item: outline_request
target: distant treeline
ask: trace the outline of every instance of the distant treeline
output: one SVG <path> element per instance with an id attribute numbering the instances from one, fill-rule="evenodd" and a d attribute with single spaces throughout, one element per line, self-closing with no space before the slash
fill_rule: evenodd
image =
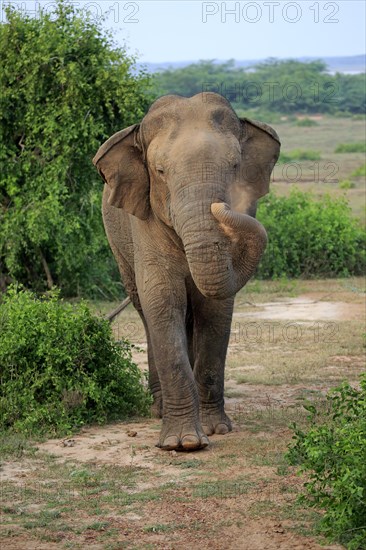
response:
<path id="1" fill-rule="evenodd" d="M 269 111 L 284 113 L 334 113 L 357 114 L 365 113 L 365 74 L 349 75 L 338 73 L 331 75 L 326 72 L 326 64 L 319 60 L 305 63 L 294 60 L 270 60 L 250 68 L 236 67 L 234 60 L 219 64 L 212 61 L 203 61 L 178 69 L 169 69 L 155 74 L 157 95 L 174 94 L 190 96 L 203 91 L 213 91 L 223 95 L 238 109 L 249 109 L 258 108 Z"/>

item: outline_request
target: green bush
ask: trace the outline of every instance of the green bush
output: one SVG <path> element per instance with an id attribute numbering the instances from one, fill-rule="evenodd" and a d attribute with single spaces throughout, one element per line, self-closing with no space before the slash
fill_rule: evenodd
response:
<path id="1" fill-rule="evenodd" d="M 92 315 L 85 303 L 75 305 L 64 303 L 58 296 L 58 291 L 52 291 L 39 299 L 31 292 L 11 287 L 0 305 L 0 375 L 1 379 L 0 402 L 0 415 L 3 430 L 30 433 L 61 433 L 70 431 L 87 423 L 118 419 L 137 414 L 147 414 L 150 398 L 143 384 L 142 376 L 138 368 L 131 360 L 131 346 L 126 340 L 116 344 L 112 337 L 111 328 L 108 322 Z"/>
<path id="2" fill-rule="evenodd" d="M 104 30 L 102 22 L 94 20 L 68 2 L 59 0 L 53 11 L 37 19 L 9 6 L 5 9 L 6 21 L 0 25 L 0 167 L 0 290 L 11 282 L 19 282 L 38 293 L 57 285 L 65 296 L 87 296 L 107 299 L 120 297 L 122 288 L 117 267 L 106 238 L 101 215 L 102 182 L 91 160 L 102 142 L 113 133 L 138 121 L 145 113 L 150 102 L 147 92 L 150 80 L 145 73 L 137 70 L 134 57 L 129 57 L 124 49 L 117 47 L 111 35 Z"/>
<path id="3" fill-rule="evenodd" d="M 320 521 L 320 529 L 330 540 L 342 542 L 349 550 L 366 549 L 366 377 L 365 373 L 361 377 L 361 390 L 356 390 L 346 383 L 327 394 L 327 407 L 321 412 L 312 405 L 306 407 L 309 412 L 310 427 L 304 430 L 293 424 L 294 435 L 292 444 L 287 455 L 288 461 L 292 464 L 300 465 L 300 471 L 306 473 L 310 480 L 305 485 L 306 493 L 301 497 L 301 501 L 311 506 L 326 510 Z"/>
<path id="4" fill-rule="evenodd" d="M 366 237 L 365 232 L 353 217 L 349 205 L 344 197 L 333 199 L 326 195 L 316 200 L 310 193 L 303 193 L 296 189 L 287 197 L 279 197 L 272 193 L 263 198 L 260 202 L 258 210 L 258 218 L 267 230 L 269 241 L 267 249 L 260 263 L 257 274 L 259 278 L 304 277 L 328 277 L 358 275 L 364 272 L 366 255 L 365 251 Z"/>
<path id="5" fill-rule="evenodd" d="M 303 118 L 305 119 L 301 119 L 296 122 L 296 126 L 303 127 L 313 127 L 318 125 L 317 121 L 307 118 Z"/>
<path id="6" fill-rule="evenodd" d="M 277 124 L 275 125 L 281 124 L 282 120 L 281 114 L 275 111 L 271 111 L 271 110 L 259 107 L 255 108 L 248 108 L 244 109 L 235 107 L 236 114 L 240 118 L 248 118 L 253 120 L 264 121 L 268 124 Z"/>
<path id="7" fill-rule="evenodd" d="M 366 177 L 366 163 L 360 166 L 360 167 L 356 169 L 352 172 L 351 177 Z"/>
<path id="8" fill-rule="evenodd" d="M 335 152 L 336 153 L 366 153 L 366 143 L 362 142 L 356 142 L 354 143 L 340 144 L 336 147 Z"/>
<path id="9" fill-rule="evenodd" d="M 294 162 L 299 161 L 305 161 L 309 160 L 313 161 L 321 159 L 321 155 L 318 151 L 306 150 L 296 149 L 286 153 L 281 151 L 278 163 L 279 162 L 281 164 Z"/>
<path id="10" fill-rule="evenodd" d="M 346 190 L 351 189 L 356 187 L 355 183 L 347 179 L 346 180 L 342 180 L 339 184 L 339 188 L 341 189 L 345 189 Z"/>

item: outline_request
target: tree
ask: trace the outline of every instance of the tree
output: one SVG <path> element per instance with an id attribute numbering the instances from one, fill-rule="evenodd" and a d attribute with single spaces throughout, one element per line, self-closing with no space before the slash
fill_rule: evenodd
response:
<path id="1" fill-rule="evenodd" d="M 136 72 L 134 57 L 128 56 L 125 49 L 117 47 L 111 35 L 104 32 L 100 22 L 96 22 L 63 0 L 58 0 L 56 13 L 36 19 L 20 13 L 10 7 L 6 9 L 7 21 L 0 26 L 0 85 L 2 92 L 0 100 L 0 287 L 6 287 L 9 281 L 17 281 L 35 290 L 59 285 L 65 295 L 91 295 L 99 292 L 106 297 L 118 293 L 119 277 L 105 237 L 100 211 L 102 186 L 91 160 L 101 143 L 113 133 L 136 122 L 144 115 L 151 100 L 149 96 L 150 79 L 144 71 Z"/>
<path id="2" fill-rule="evenodd" d="M 338 95 L 337 109 L 342 112 L 346 111 L 353 114 L 364 114 L 366 110 L 366 98 L 365 94 L 366 84 L 366 77 L 365 73 L 354 75 L 350 75 L 337 73 L 335 76 L 335 83 Z"/>
<path id="3" fill-rule="evenodd" d="M 279 60 L 272 58 L 249 68 L 235 66 L 234 59 L 222 64 L 211 61 L 203 61 L 177 69 L 169 69 L 156 74 L 157 93 L 176 93 L 187 97 L 204 90 L 222 93 L 238 110 L 260 109 L 264 112 L 289 113 L 333 113 L 337 111 L 348 113 L 363 113 L 365 106 L 365 74 L 357 75 L 331 75 L 326 72 L 326 65 L 321 60 L 304 63 L 296 60 Z"/>

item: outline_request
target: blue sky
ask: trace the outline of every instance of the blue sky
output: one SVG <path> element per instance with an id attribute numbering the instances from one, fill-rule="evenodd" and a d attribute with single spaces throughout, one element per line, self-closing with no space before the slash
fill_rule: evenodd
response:
<path id="1" fill-rule="evenodd" d="M 307 56 L 313 57 L 355 55 L 365 53 L 365 23 L 366 17 L 364 0 L 345 0 L 329 1 L 299 0 L 295 3 L 286 0 L 227 2 L 203 2 L 195 0 L 160 1 L 74 0 L 74 4 L 79 7 L 86 7 L 96 16 L 106 14 L 105 26 L 114 31 L 117 43 L 126 45 L 130 53 L 137 53 L 140 61 L 149 62 L 178 61 L 205 59 L 261 59 L 271 57 L 285 58 Z M 36 14 L 41 8 L 52 10 L 53 0 L 28 1 L 16 0 L 0 0 L 0 2 L 21 6 Z"/>

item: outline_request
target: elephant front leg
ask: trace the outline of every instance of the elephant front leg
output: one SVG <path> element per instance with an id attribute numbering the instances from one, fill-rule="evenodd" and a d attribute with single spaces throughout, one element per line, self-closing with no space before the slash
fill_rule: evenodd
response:
<path id="1" fill-rule="evenodd" d="M 163 423 L 158 446 L 166 450 L 197 450 L 205 447 L 210 443 L 201 425 L 199 414 L 199 402 L 198 395 L 191 367 L 184 356 L 180 361 L 175 357 L 166 368 L 167 372 L 162 385 L 163 395 Z"/>
<path id="2" fill-rule="evenodd" d="M 202 428 L 199 415 L 199 399 L 197 389 L 189 359 L 186 333 L 185 328 L 185 293 L 177 293 L 177 288 L 172 289 L 168 294 L 166 289 L 157 292 L 155 287 L 153 293 L 146 291 L 142 303 L 155 362 L 161 387 L 163 407 L 163 421 L 158 446 L 166 450 L 196 450 L 207 446 L 209 442 Z M 169 296 L 165 300 L 164 296 Z"/>
<path id="3" fill-rule="evenodd" d="M 195 355 L 194 374 L 198 390 L 200 402 L 200 415 L 202 427 L 207 435 L 215 434 L 224 434 L 232 430 L 231 421 L 225 412 L 224 403 L 224 373 L 226 356 L 230 335 L 234 299 L 231 298 L 221 301 L 201 298 L 195 309 L 194 332 L 194 351 Z"/>

